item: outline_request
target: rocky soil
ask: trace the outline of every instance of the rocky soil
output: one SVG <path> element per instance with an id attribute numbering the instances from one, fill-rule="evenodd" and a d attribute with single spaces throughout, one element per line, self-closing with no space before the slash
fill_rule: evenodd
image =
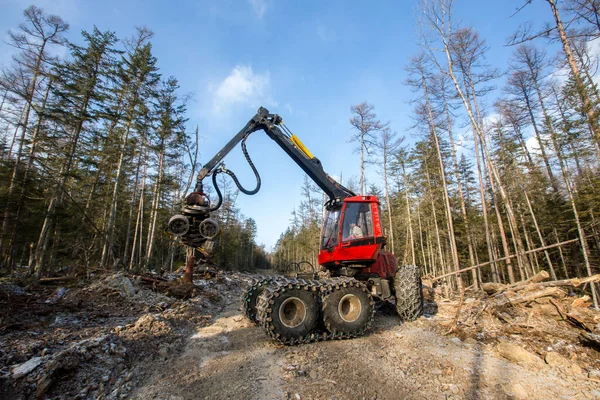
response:
<path id="1" fill-rule="evenodd" d="M 460 307 L 459 319 L 455 318 L 460 301 L 441 298 L 432 291 L 428 297 L 427 314 L 413 323 L 402 324 L 389 305 L 380 306 L 372 333 L 364 337 L 350 340 L 321 342 L 287 348 L 274 342 L 259 328 L 242 316 L 239 299 L 242 289 L 252 279 L 252 275 L 221 273 L 214 278 L 195 282 L 199 287 L 194 298 L 182 300 L 156 293 L 124 275 L 109 275 L 90 284 L 69 288 L 62 294 L 55 289 L 24 288 L 13 285 L 0 285 L 0 398 L 15 399 L 43 398 L 52 399 L 251 399 L 499 399 L 587 399 L 600 398 L 600 352 L 579 340 L 578 328 L 567 322 L 542 299 L 504 309 L 499 313 L 482 310 L 483 299 L 468 295 Z M 600 321 L 599 315 L 584 304 L 578 311 L 588 328 L 596 330 Z M 561 301 L 571 304 L 573 297 Z"/>

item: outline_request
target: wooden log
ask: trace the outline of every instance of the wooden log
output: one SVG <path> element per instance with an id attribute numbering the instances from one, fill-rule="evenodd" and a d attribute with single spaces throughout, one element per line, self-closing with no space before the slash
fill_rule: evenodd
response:
<path id="1" fill-rule="evenodd" d="M 507 287 L 507 285 L 492 282 L 482 283 L 481 287 L 486 293 L 490 295 L 504 291 Z"/>
<path id="2" fill-rule="evenodd" d="M 514 305 L 528 302 L 539 298 L 551 296 L 560 297 L 564 297 L 566 294 L 561 289 L 554 287 L 550 287 L 537 291 L 533 292 L 529 292 L 515 296 L 510 297 L 506 296 L 501 297 L 494 302 L 494 306 L 499 307 L 504 306 L 509 304 Z"/>
<path id="3" fill-rule="evenodd" d="M 536 286 L 530 286 L 549 278 L 549 274 L 545 271 L 541 271 L 528 279 L 527 280 L 518 282 L 512 285 L 507 285 L 495 283 L 486 283 L 482 284 L 482 288 L 486 293 L 490 295 L 508 290 L 515 291 L 519 291 L 530 287 L 535 290 Z"/>
<path id="4" fill-rule="evenodd" d="M 65 276 L 61 277 L 56 277 L 40 278 L 39 281 L 40 284 L 50 284 L 68 281 L 74 279 L 74 277 L 70 276 Z"/>
<path id="5" fill-rule="evenodd" d="M 140 275 L 141 276 L 133 276 L 134 280 L 135 278 L 139 278 L 142 282 L 153 283 L 162 283 L 167 282 L 167 279 L 162 278 L 158 277 L 152 277 Z"/>
<path id="6" fill-rule="evenodd" d="M 518 286 L 531 283 L 536 283 L 541 282 L 549 278 L 551 276 L 545 271 L 541 271 L 538 273 L 526 280 L 518 283 L 516 283 L 511 286 Z"/>
<path id="7" fill-rule="evenodd" d="M 563 280 L 544 282 L 540 283 L 541 286 L 546 287 L 576 287 L 580 286 L 585 283 L 598 282 L 600 281 L 600 274 L 596 274 L 588 277 L 582 278 L 575 278 Z"/>
<path id="8" fill-rule="evenodd" d="M 509 289 L 513 291 L 518 291 L 530 288 L 531 287 L 539 287 L 537 283 L 541 282 L 549 278 L 549 273 L 545 271 L 541 271 L 523 282 L 518 282 L 510 286 Z"/>

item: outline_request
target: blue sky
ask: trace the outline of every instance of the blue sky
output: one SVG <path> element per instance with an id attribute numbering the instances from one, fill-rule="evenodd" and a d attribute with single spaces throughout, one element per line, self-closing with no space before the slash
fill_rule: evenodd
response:
<path id="1" fill-rule="evenodd" d="M 179 80 L 182 93 L 193 93 L 193 99 L 188 105 L 190 133 L 198 124 L 201 136 L 200 163 L 208 161 L 254 114 L 260 104 L 281 115 L 287 125 L 321 161 L 327 173 L 347 179 L 359 172 L 359 155 L 353 152 L 355 144 L 347 142 L 352 133 L 349 122 L 351 105 L 366 101 L 374 105 L 377 115 L 410 141 L 410 91 L 402 84 L 406 77 L 404 69 L 410 57 L 418 51 L 417 43 L 416 1 L 400 0 L 340 1 L 242 0 L 200 1 L 115 0 L 93 1 L 61 0 L 24 1 L 20 0 L 0 0 L 0 63 L 7 64 L 13 49 L 5 44 L 7 30 L 18 27 L 23 9 L 32 3 L 70 22 L 69 40 L 80 42 L 78 32 L 96 27 L 102 30 L 114 30 L 119 38 L 131 37 L 136 26 L 146 26 L 155 32 L 154 49 L 163 76 L 174 76 Z M 255 218 L 258 226 L 257 241 L 271 247 L 288 225 L 292 209 L 299 204 L 302 172 L 282 151 L 261 132 L 256 132 L 248 142 L 248 148 L 262 177 L 263 187 L 257 196 L 239 195 L 238 205 L 245 216 Z M 454 13 L 465 25 L 473 26 L 490 45 L 489 63 L 499 68 L 505 68 L 511 49 L 504 46 L 506 39 L 521 22 L 530 20 L 539 25 L 551 19 L 550 9 L 544 1 L 538 0 L 514 17 L 509 17 L 525 0 L 488 1 L 457 0 Z M 233 170 L 247 187 L 254 187 L 253 177 L 238 147 L 226 160 L 227 167 Z M 371 166 L 370 178 L 378 183 L 379 178 Z"/>

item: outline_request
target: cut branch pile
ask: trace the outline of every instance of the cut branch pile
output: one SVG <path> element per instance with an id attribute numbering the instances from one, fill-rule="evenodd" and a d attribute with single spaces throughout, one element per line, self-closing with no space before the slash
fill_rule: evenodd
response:
<path id="1" fill-rule="evenodd" d="M 566 353 L 574 353 L 589 354 L 590 363 L 597 363 L 598 358 L 596 350 L 600 349 L 600 313 L 591 307 L 592 303 L 589 295 L 574 295 L 574 289 L 583 287 L 587 284 L 600 281 L 600 275 L 565 280 L 547 281 L 549 274 L 543 271 L 526 280 L 510 285 L 492 283 L 484 283 L 481 287 L 485 293 L 475 297 L 467 297 L 455 300 L 438 300 L 438 311 L 432 318 L 438 322 L 445 334 L 453 332 L 464 338 L 469 337 L 485 343 L 496 343 L 509 337 L 516 337 L 537 350 L 540 355 L 544 355 L 548 347 L 563 348 Z"/>

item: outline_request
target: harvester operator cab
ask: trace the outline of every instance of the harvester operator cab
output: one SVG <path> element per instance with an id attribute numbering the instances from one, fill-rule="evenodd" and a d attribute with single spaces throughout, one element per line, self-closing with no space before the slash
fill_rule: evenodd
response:
<path id="1" fill-rule="evenodd" d="M 374 262 L 385 241 L 381 224 L 378 199 L 374 196 L 353 196 L 345 199 L 340 207 L 328 211 L 325 219 L 325 223 L 321 240 L 321 250 L 319 258 L 320 264 L 340 264 L 343 260 L 344 264 L 358 264 L 367 265 Z"/>

